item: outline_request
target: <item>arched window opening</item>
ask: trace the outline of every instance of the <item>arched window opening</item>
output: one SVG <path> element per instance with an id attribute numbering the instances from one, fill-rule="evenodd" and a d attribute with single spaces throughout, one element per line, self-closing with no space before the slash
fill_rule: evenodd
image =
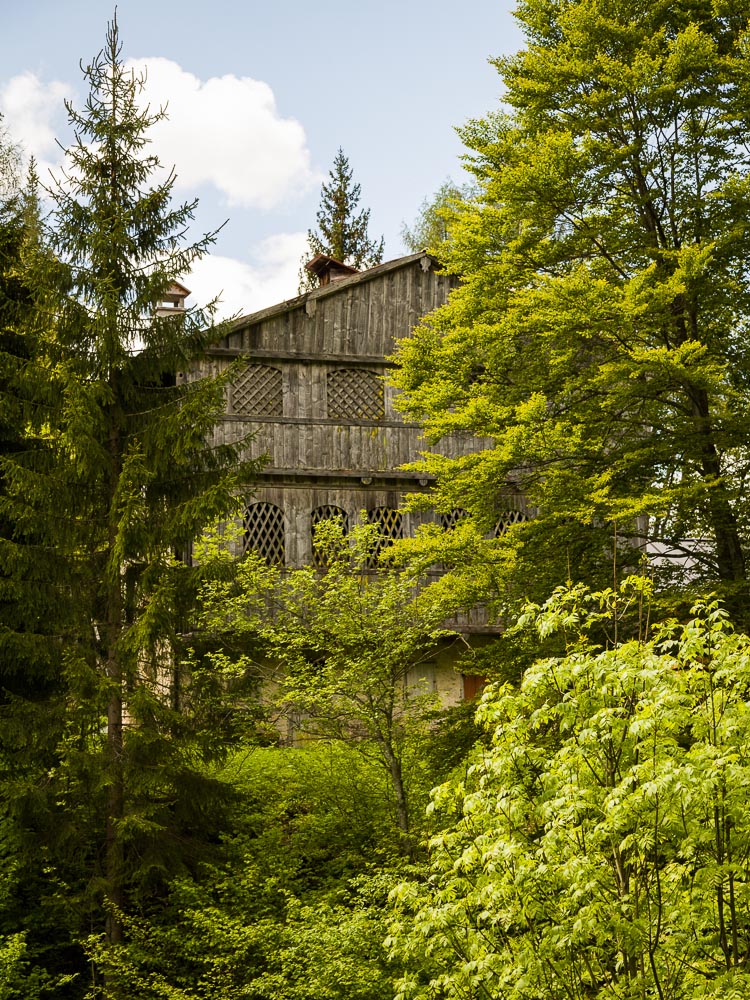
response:
<path id="1" fill-rule="evenodd" d="M 244 518 L 243 554 L 251 550 L 256 551 L 270 565 L 284 566 L 285 562 L 285 524 L 283 511 L 272 503 L 257 503 L 246 507 Z"/>
<path id="2" fill-rule="evenodd" d="M 445 531 L 452 530 L 462 521 L 468 517 L 468 512 L 460 508 L 455 508 L 449 512 L 440 514 L 440 522 L 441 528 Z"/>
<path id="3" fill-rule="evenodd" d="M 384 397 L 382 380 L 377 373 L 361 369 L 336 369 L 327 374 L 327 412 L 329 418 L 360 420 L 382 420 L 384 416 Z"/>
<path id="4" fill-rule="evenodd" d="M 283 416 L 283 403 L 282 372 L 280 368 L 252 363 L 244 369 L 233 382 L 231 389 L 231 409 L 233 413 L 262 416 Z"/>
<path id="5" fill-rule="evenodd" d="M 503 535 L 512 525 L 524 522 L 528 519 L 527 514 L 524 510 L 516 509 L 501 511 L 495 525 L 493 532 L 493 537 L 497 538 Z"/>
<path id="6" fill-rule="evenodd" d="M 378 567 L 379 554 L 396 540 L 403 537 L 403 520 L 400 511 L 387 507 L 377 507 L 367 513 L 368 522 L 377 525 L 379 529 L 379 536 L 374 545 L 368 563 L 368 568 L 374 569 Z"/>
<path id="7" fill-rule="evenodd" d="M 349 519 L 345 510 L 335 505 L 326 504 L 312 510 L 311 517 L 312 564 L 318 568 L 323 568 L 326 564 L 323 553 L 315 545 L 316 529 L 321 522 L 331 520 L 337 521 L 340 525 L 345 536 L 349 531 Z"/>
<path id="8" fill-rule="evenodd" d="M 439 514 L 439 522 L 443 531 L 446 532 L 453 530 L 456 526 L 468 517 L 468 513 L 465 509 L 459 508 L 454 508 L 451 511 Z M 441 562 L 436 564 L 435 569 L 441 572 L 448 572 L 451 568 L 451 561 Z"/>

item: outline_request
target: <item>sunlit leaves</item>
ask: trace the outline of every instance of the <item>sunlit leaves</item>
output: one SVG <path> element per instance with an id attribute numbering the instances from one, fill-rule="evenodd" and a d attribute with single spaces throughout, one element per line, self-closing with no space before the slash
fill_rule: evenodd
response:
<path id="1" fill-rule="evenodd" d="M 433 495 L 440 510 L 453 502 L 468 510 L 480 528 L 490 520 L 498 495 L 509 482 L 529 497 L 537 516 L 524 527 L 525 549 L 505 584 L 543 591 L 561 582 L 570 566 L 581 580 L 610 575 L 615 529 L 600 530 L 616 521 L 618 538 L 678 545 L 684 537 L 702 539 L 701 573 L 724 582 L 733 612 L 744 615 L 748 456 L 746 450 L 748 273 L 748 202 L 746 10 L 718 13 L 704 0 L 681 4 L 577 0 L 565 4 L 531 0 L 518 8 L 528 45 L 515 56 L 499 60 L 506 110 L 470 123 L 461 131 L 480 195 L 461 207 L 446 252 L 448 268 L 462 279 L 448 304 L 426 319 L 399 351 L 402 407 L 425 423 L 429 442 L 463 430 L 483 439 L 472 472 L 484 489 L 471 489 L 464 459 L 450 463 L 428 454 L 424 467 L 439 478 Z M 617 555 L 619 563 L 634 552 L 626 544 Z"/>
<path id="2" fill-rule="evenodd" d="M 432 876 L 428 884 L 403 886 L 394 897 L 398 912 L 390 942 L 395 953 L 421 966 L 422 974 L 403 978 L 402 997 L 486 995 L 511 1000 L 565 998 L 730 996 L 747 989 L 746 957 L 750 952 L 750 826 L 746 806 L 750 783 L 750 643 L 730 628 L 723 612 L 710 603 L 686 624 L 668 623 L 646 638 L 601 650 L 588 644 L 583 633 L 565 657 L 541 661 L 526 673 L 520 690 L 492 689 L 484 697 L 479 715 L 493 735 L 491 750 L 476 754 L 466 779 L 443 786 L 434 794 L 435 808 L 446 815 L 446 830 L 432 841 Z M 586 605 L 602 598 L 564 591 L 528 617 L 526 622 L 547 631 L 586 622 Z"/>

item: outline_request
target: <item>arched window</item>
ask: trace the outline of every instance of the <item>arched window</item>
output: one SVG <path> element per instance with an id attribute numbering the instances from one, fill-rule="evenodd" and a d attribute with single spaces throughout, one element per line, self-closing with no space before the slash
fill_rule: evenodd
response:
<path id="1" fill-rule="evenodd" d="M 374 546 L 368 564 L 368 568 L 377 568 L 379 555 L 381 551 L 391 545 L 394 541 L 403 537 L 403 525 L 401 512 L 388 507 L 377 507 L 367 513 L 368 522 L 377 525 L 379 529 L 379 537 Z"/>
<path id="2" fill-rule="evenodd" d="M 244 526 L 243 553 L 252 550 L 256 551 L 271 565 L 283 566 L 285 562 L 285 523 L 283 510 L 273 504 L 260 502 L 251 505 L 246 508 L 243 522 Z"/>
<path id="3" fill-rule="evenodd" d="M 231 389 L 231 411 L 240 414 L 266 416 L 283 416 L 282 370 L 274 367 L 258 364 L 251 364 L 244 369 L 233 382 Z"/>
<path id="4" fill-rule="evenodd" d="M 460 508 L 455 508 L 447 513 L 440 513 L 440 522 L 441 526 L 444 531 L 450 530 L 454 528 L 463 520 L 468 516 L 467 511 Z"/>
<path id="5" fill-rule="evenodd" d="M 439 514 L 439 522 L 443 531 L 447 532 L 452 530 L 468 516 L 468 512 L 461 508 L 454 508 L 449 512 Z M 450 570 L 451 566 L 451 562 L 441 562 L 436 565 L 436 569 L 442 572 L 446 572 Z"/>
<path id="6" fill-rule="evenodd" d="M 527 514 L 524 510 L 516 509 L 501 511 L 495 525 L 493 532 L 493 536 L 497 538 L 504 534 L 507 529 L 512 525 L 526 521 L 528 519 Z"/>
<path id="7" fill-rule="evenodd" d="M 329 418 L 335 418 L 359 420 L 381 420 L 384 416 L 384 400 L 382 380 L 377 373 L 361 369 L 335 369 L 327 374 L 327 413 Z"/>
<path id="8" fill-rule="evenodd" d="M 325 561 L 322 555 L 315 547 L 315 540 L 316 528 L 322 521 L 331 520 L 337 521 L 341 525 L 344 536 L 349 533 L 349 521 L 348 516 L 345 510 L 335 505 L 323 505 L 314 509 L 311 513 L 311 535 L 313 559 L 313 563 L 316 567 L 321 568 L 325 565 Z"/>

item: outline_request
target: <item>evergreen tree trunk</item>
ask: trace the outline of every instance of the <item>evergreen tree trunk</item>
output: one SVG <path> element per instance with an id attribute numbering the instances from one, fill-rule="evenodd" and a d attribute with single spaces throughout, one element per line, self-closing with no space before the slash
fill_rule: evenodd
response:
<path id="1" fill-rule="evenodd" d="M 123 687 L 124 677 L 119 646 L 122 638 L 123 624 L 119 571 L 117 576 L 109 581 L 106 588 L 107 608 L 106 675 L 110 692 L 107 711 L 106 768 L 108 787 L 106 821 L 106 877 L 108 900 L 110 907 L 107 919 L 107 936 L 111 945 L 121 944 L 124 936 L 122 916 L 126 909 L 124 880 L 125 876 L 125 854 L 120 827 L 125 814 L 124 750 L 123 737 Z M 109 538 L 110 551 L 115 552 L 115 531 L 110 527 Z M 113 434 L 111 441 L 117 441 Z M 110 574 L 113 567 L 108 566 Z"/>

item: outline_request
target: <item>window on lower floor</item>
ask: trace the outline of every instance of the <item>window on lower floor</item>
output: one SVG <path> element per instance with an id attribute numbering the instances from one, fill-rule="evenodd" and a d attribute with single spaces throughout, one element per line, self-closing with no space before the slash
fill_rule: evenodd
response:
<path id="1" fill-rule="evenodd" d="M 497 538 L 504 534 L 510 526 L 518 523 L 525 522 L 528 518 L 525 511 L 518 509 L 504 511 L 500 513 L 495 525 L 493 532 L 493 536 Z"/>
<path id="2" fill-rule="evenodd" d="M 335 505 L 326 504 L 313 509 L 311 513 L 311 533 L 313 565 L 319 568 L 325 567 L 325 559 L 322 552 L 317 549 L 315 545 L 316 529 L 321 522 L 333 520 L 340 524 L 345 536 L 349 531 L 349 519 L 345 510 Z"/>
<path id="3" fill-rule="evenodd" d="M 447 513 L 440 513 L 440 524 L 443 530 L 447 531 L 454 528 L 469 515 L 466 510 L 459 508 L 455 508 Z"/>
<path id="4" fill-rule="evenodd" d="M 273 504 L 260 502 L 246 507 L 243 523 L 244 527 L 243 553 L 254 550 L 271 565 L 283 566 L 285 562 L 285 522 L 283 510 Z"/>
<path id="5" fill-rule="evenodd" d="M 380 553 L 398 539 L 403 538 L 403 521 L 402 514 L 397 510 L 384 506 L 375 508 L 367 513 L 368 522 L 377 525 L 379 529 L 379 536 L 374 545 L 368 564 L 368 568 L 377 568 Z"/>

